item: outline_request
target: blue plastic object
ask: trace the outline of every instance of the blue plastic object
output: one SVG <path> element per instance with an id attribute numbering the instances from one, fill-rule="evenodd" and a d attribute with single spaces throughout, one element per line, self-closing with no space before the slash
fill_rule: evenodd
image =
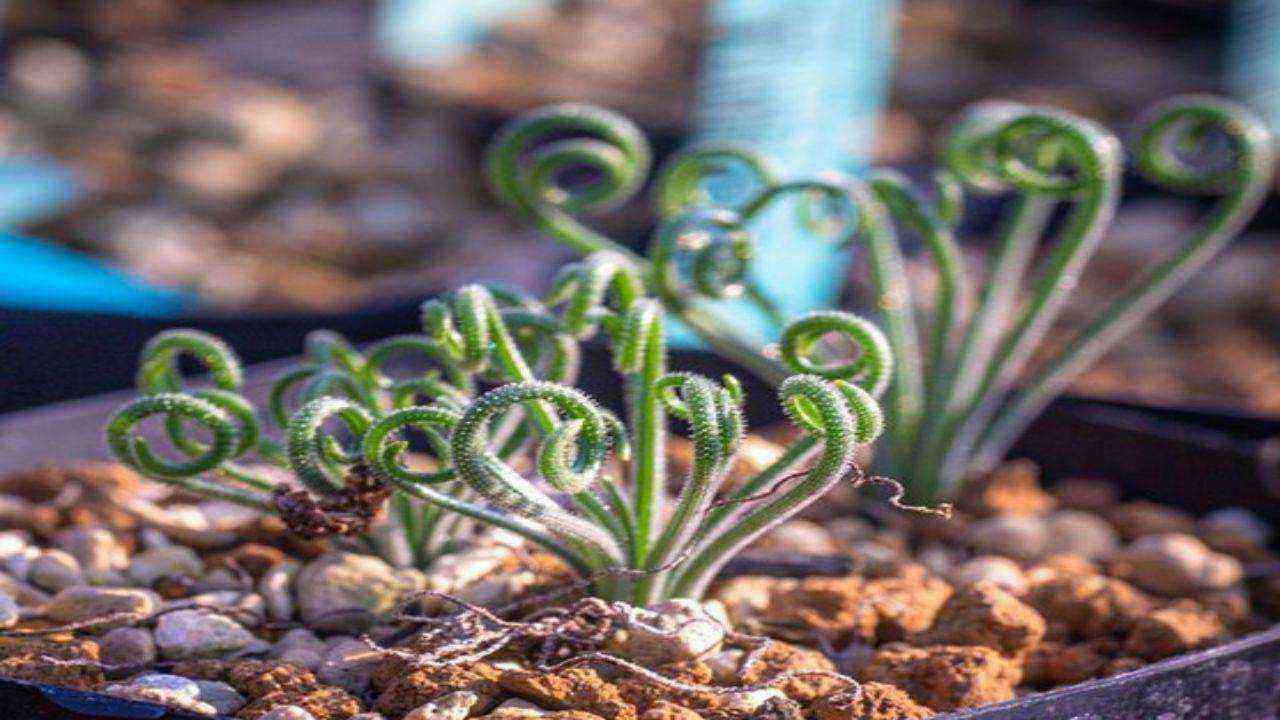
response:
<path id="1" fill-rule="evenodd" d="M 719 0 L 711 5 L 696 119 L 695 142 L 731 143 L 767 154 L 779 164 L 784 179 L 814 177 L 831 170 L 857 174 L 871 161 L 876 121 L 886 97 L 898 0 Z M 834 305 L 847 270 L 848 255 L 801 229 L 794 203 L 776 207 L 750 227 L 757 240 L 756 268 L 768 268 L 756 278 L 788 316 Z M 724 308 L 736 314 L 736 324 L 763 341 L 775 340 L 778 331 L 762 314 L 739 304 Z"/>
<path id="2" fill-rule="evenodd" d="M 186 293 L 157 288 L 77 252 L 47 242 L 10 235 L 0 235 L 0 307 L 78 312 L 113 313 L 153 317 L 177 315 L 195 306 L 194 298 Z"/>
<path id="3" fill-rule="evenodd" d="M 1273 130 L 1280 132 L 1280 0 L 1237 0 L 1232 10 L 1233 18 L 1229 45 L 1227 73 L 1233 92 L 1267 120 Z"/>
<path id="4" fill-rule="evenodd" d="M 75 201 L 83 195 L 84 189 L 73 171 L 52 161 L 39 158 L 2 158 L 0 162 L 0 228 L 10 228 L 20 224 L 41 220 L 61 208 Z"/>
<path id="5" fill-rule="evenodd" d="M 387 60 L 412 63 L 433 63 L 446 62 L 465 52 L 483 39 L 491 26 L 503 17 L 551 4 L 550 0 L 381 0 L 374 29 L 379 53 Z"/>

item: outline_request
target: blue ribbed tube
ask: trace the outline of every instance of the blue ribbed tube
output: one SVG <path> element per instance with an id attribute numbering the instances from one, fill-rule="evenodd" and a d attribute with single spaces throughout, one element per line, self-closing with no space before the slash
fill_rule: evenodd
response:
<path id="1" fill-rule="evenodd" d="M 710 7 L 708 43 L 704 50 L 695 123 L 695 141 L 731 142 L 766 153 L 779 163 L 784 179 L 811 176 L 834 170 L 858 173 L 871 159 L 876 119 L 885 102 L 892 59 L 897 0 L 717 0 Z M 760 282 L 789 315 L 832 306 L 847 270 L 847 253 L 840 253 L 800 229 L 793 205 L 773 209 L 754 224 L 760 250 L 755 265 Z M 763 340 L 776 340 L 776 334 L 762 316 L 738 305 L 742 324 Z"/>
<path id="2" fill-rule="evenodd" d="M 1234 4 L 1227 72 L 1232 92 L 1265 118 L 1273 130 L 1280 131 L 1280 0 L 1237 0 Z"/>

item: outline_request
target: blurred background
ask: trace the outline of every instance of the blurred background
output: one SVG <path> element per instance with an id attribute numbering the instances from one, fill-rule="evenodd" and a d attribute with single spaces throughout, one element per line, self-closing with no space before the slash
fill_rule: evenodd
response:
<path id="1" fill-rule="evenodd" d="M 1211 92 L 1232 95 L 1280 125 L 1280 0 L 380 0 L 0 0 L 0 411 L 127 387 L 140 343 L 162 326 L 193 325 L 224 334 L 249 362 L 297 353 L 306 330 L 331 325 L 360 341 L 414 329 L 420 299 L 471 279 L 504 280 L 537 291 L 570 255 L 495 204 L 478 173 L 484 144 L 505 119 L 545 103 L 569 100 L 603 104 L 642 122 L 661 157 L 697 140 L 737 140 L 775 154 L 790 174 L 891 165 L 923 179 L 948 121 L 971 102 L 994 97 L 1064 107 L 1123 133 L 1146 106 L 1176 93 Z M 1280 201 L 1273 197 L 1243 238 L 1132 339 L 1078 382 L 1075 393 L 1165 405 L 1204 405 L 1280 417 Z M 1182 238 L 1206 207 L 1128 179 L 1121 216 L 1096 257 L 1065 323 L 1085 320 L 1116 287 Z M 813 291 L 792 304 L 858 304 L 870 294 L 857 259 L 846 267 L 810 250 L 779 273 L 815 278 Z M 598 220 L 604 231 L 641 246 L 654 221 L 643 198 Z M 975 202 L 963 229 L 976 269 L 1000 206 Z M 773 227 L 765 251 L 788 254 L 790 231 Z"/>

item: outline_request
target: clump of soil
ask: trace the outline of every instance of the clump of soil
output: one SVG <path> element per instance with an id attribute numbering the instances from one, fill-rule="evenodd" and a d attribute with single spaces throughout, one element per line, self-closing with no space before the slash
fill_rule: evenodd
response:
<path id="1" fill-rule="evenodd" d="M 968 485 L 950 522 L 896 511 L 794 520 L 759 542 L 749 551 L 771 555 L 848 554 L 857 570 L 847 576 L 792 579 L 752 574 L 719 581 L 707 602 L 675 601 L 644 609 L 583 596 L 585 587 L 561 561 L 500 532 L 465 538 L 456 551 L 421 570 L 393 552 L 375 556 L 342 532 L 390 521 L 372 496 L 351 497 L 337 526 L 300 538 L 278 519 L 158 487 L 113 464 L 79 464 L 0 477 L 0 676 L 96 691 L 249 720 L 433 720 L 440 718 L 606 720 L 907 720 L 999 702 L 1032 692 L 1114 675 L 1226 641 L 1274 622 L 1280 576 L 1245 579 L 1244 566 L 1274 563 L 1269 526 L 1241 510 L 1223 510 L 1201 519 L 1151 502 L 1119 502 L 1116 486 L 1096 480 L 1070 480 L 1046 490 L 1030 463 L 1014 463 Z M 758 437 L 751 441 L 762 459 L 777 447 Z"/>

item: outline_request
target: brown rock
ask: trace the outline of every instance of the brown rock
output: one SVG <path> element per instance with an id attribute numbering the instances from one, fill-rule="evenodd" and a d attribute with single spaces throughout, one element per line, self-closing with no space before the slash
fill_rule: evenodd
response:
<path id="1" fill-rule="evenodd" d="M 875 608 L 865 601 L 865 583 L 860 576 L 834 578 L 822 577 L 806 578 L 796 583 L 773 586 L 765 608 L 758 616 L 769 626 L 779 628 L 775 634 L 800 641 L 809 641 L 816 634 L 838 643 L 851 638 L 866 639 L 874 638 L 879 619 Z M 795 633 L 788 633 L 780 628 L 799 628 Z"/>
<path id="2" fill-rule="evenodd" d="M 1098 568 L 1091 560 L 1077 554 L 1066 553 L 1048 555 L 1028 570 L 1028 581 L 1034 584 L 1056 577 L 1065 575 L 1072 576 L 1089 576 L 1101 574 Z"/>
<path id="3" fill-rule="evenodd" d="M 1006 656 L 1016 656 L 1036 646 L 1045 635 L 1046 621 L 1031 607 L 989 581 L 982 581 L 975 584 L 958 588 L 941 608 L 931 630 L 923 634 L 922 644 L 947 645 L 985 645 L 996 649 Z"/>
<path id="4" fill-rule="evenodd" d="M 225 681 L 229 672 L 237 663 L 233 661 L 229 661 L 210 659 L 193 660 L 181 661 L 173 664 L 169 670 L 169 674 L 177 675 L 193 679 L 221 681 Z M 250 662 L 261 662 L 259 661 L 246 661 Z"/>
<path id="5" fill-rule="evenodd" d="M 317 720 L 345 720 L 361 712 L 362 708 L 359 701 L 344 690 L 334 687 L 327 687 L 304 692 L 290 691 L 276 691 L 255 699 L 239 711 L 236 716 L 245 720 L 256 720 L 277 707 L 289 705 L 300 707 L 308 712 Z"/>
<path id="6" fill-rule="evenodd" d="M 225 681 L 248 698 L 254 699 L 277 693 L 301 694 L 318 689 L 320 685 L 314 674 L 310 670 L 291 663 L 265 660 L 251 660 L 239 662 L 230 666 L 225 672 Z M 197 677 L 190 672 L 203 672 L 205 668 L 191 663 L 189 668 L 182 668 L 187 672 L 178 672 L 179 668 L 175 668 L 175 674 L 182 674 L 189 677 Z M 212 672 L 215 665 L 208 665 L 208 671 Z M 206 677 L 202 679 L 223 679 L 216 677 Z"/>
<path id="7" fill-rule="evenodd" d="M 1211 646 L 1226 637 L 1226 629 L 1216 614 L 1203 608 L 1194 601 L 1185 600 L 1141 617 L 1135 620 L 1125 647 L 1127 654 L 1153 661 Z"/>
<path id="8" fill-rule="evenodd" d="M 1072 638 L 1086 640 L 1113 634 L 1128 626 L 1133 619 L 1151 610 L 1153 605 L 1149 598 L 1125 582 L 1102 576 L 1057 575 L 1033 586 L 1025 600 L 1050 622 L 1050 632 L 1046 635 L 1054 639 Z"/>
<path id="9" fill-rule="evenodd" d="M 861 694 L 839 693 L 816 699 L 809 709 L 814 720 L 913 720 L 930 717 L 935 714 L 932 710 L 919 704 L 899 688 L 878 682 L 861 683 Z"/>
<path id="10" fill-rule="evenodd" d="M 1233 635 L 1242 635 L 1261 629 L 1265 624 L 1265 619 L 1254 616 L 1252 605 L 1247 590 L 1242 587 L 1234 587 L 1225 590 L 1201 594 L 1194 598 L 1204 609 L 1216 614 Z"/>
<path id="11" fill-rule="evenodd" d="M 608 720 L 635 720 L 638 714 L 634 705 L 625 701 L 621 696 L 617 687 L 603 680 L 595 670 L 582 667 L 566 669 L 551 673 L 537 671 L 515 670 L 503 672 L 498 680 L 499 685 L 512 694 L 546 708 L 558 710 L 580 710 L 596 714 Z"/>
<path id="12" fill-rule="evenodd" d="M 1069 644 L 1056 641 L 1044 641 L 1028 652 L 1023 661 L 1024 681 L 1027 685 L 1045 689 L 1063 685 L 1075 684 L 1104 675 L 1111 653 L 1115 648 L 1116 642 L 1107 638 L 1083 643 Z"/>
<path id="13" fill-rule="evenodd" d="M 1193 517 L 1184 511 L 1172 507 L 1144 501 L 1136 501 L 1112 507 L 1106 515 L 1125 541 L 1132 541 L 1142 536 L 1175 533 L 1189 534 L 1194 532 L 1196 523 Z"/>
<path id="14" fill-rule="evenodd" d="M 1013 516 L 1043 516 L 1052 511 L 1057 503 L 1056 499 L 1039 486 L 1039 469 L 1031 461 L 1021 460 L 1005 464 L 989 474 L 968 480 L 963 484 L 956 504 L 958 509 L 980 518 L 1006 515 Z"/>
<path id="15" fill-rule="evenodd" d="M 836 667 L 821 652 L 778 641 L 771 641 L 765 649 L 759 652 L 749 666 L 741 669 L 737 685 L 755 685 L 786 673 L 800 673 L 812 671 L 814 675 L 801 675 L 772 684 L 789 698 L 802 704 L 810 702 L 818 698 L 846 689 L 844 682 L 830 674 Z"/>
<path id="16" fill-rule="evenodd" d="M 927 629 L 933 624 L 938 612 L 953 592 L 949 584 L 935 577 L 926 577 L 919 579 L 910 577 L 874 579 L 866 584 L 865 600 L 877 612 L 875 639 L 880 642 L 898 641 Z"/>
<path id="17" fill-rule="evenodd" d="M 479 699 L 475 707 L 487 708 L 502 691 L 497 683 L 499 672 L 489 665 L 484 663 L 434 668 L 424 667 L 406 672 L 403 664 L 385 662 L 375 670 L 372 681 L 375 688 L 381 691 L 375 703 L 375 709 L 390 718 L 397 718 L 443 694 L 460 690 L 467 690 L 476 694 Z"/>
<path id="18" fill-rule="evenodd" d="M 880 649 L 866 665 L 860 678 L 869 681 L 876 681 L 898 686 L 904 690 L 917 702 L 938 711 L 947 711 L 976 707 L 1012 699 L 1015 687 L 1021 678 L 1021 672 L 1015 664 L 990 648 L 973 646 L 935 646 L 919 648 L 898 644 L 892 644 Z"/>
<path id="19" fill-rule="evenodd" d="M 616 687 L 622 700 L 635 708 L 638 714 L 647 713 L 672 699 L 671 691 L 662 685 L 640 677 L 625 675 L 616 680 Z M 688 661 L 652 669 L 664 678 L 690 685 L 715 685 L 715 674 L 707 664 L 700 661 Z M 715 715 L 725 704 L 725 695 L 713 692 L 698 691 L 682 694 L 679 698 L 679 705 L 696 711 L 706 717 Z"/>

